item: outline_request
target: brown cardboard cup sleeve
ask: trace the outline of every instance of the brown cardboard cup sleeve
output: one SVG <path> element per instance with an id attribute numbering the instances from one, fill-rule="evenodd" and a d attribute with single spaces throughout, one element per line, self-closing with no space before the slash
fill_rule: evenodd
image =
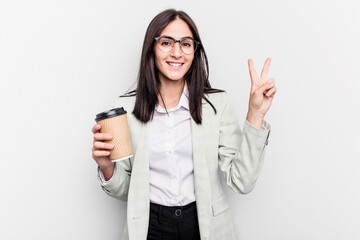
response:
<path id="1" fill-rule="evenodd" d="M 97 114 L 95 120 L 101 126 L 100 133 L 108 133 L 112 135 L 112 140 L 106 142 L 114 145 L 114 148 L 110 152 L 110 158 L 112 162 L 120 161 L 129 158 L 133 156 L 132 146 L 130 136 L 128 123 L 127 116 L 127 112 L 122 108 L 116 108 Z"/>

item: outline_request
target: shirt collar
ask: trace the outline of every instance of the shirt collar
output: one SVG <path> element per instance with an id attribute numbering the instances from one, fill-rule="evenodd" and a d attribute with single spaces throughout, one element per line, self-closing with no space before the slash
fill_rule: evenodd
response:
<path id="1" fill-rule="evenodd" d="M 185 82 L 182 94 L 181 95 L 179 102 L 177 106 L 166 110 L 168 111 L 168 112 L 175 111 L 182 107 L 183 107 L 188 110 L 189 110 L 189 93 L 186 82 Z M 165 109 L 158 104 L 155 106 L 155 110 L 158 112 L 162 113 L 166 113 L 166 111 Z"/>

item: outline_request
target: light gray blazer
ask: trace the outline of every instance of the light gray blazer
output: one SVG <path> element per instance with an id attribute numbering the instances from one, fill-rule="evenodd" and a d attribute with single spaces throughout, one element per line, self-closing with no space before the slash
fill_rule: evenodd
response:
<path id="1" fill-rule="evenodd" d="M 263 164 L 264 152 L 270 132 L 270 125 L 263 121 L 266 130 L 255 128 L 246 121 L 242 132 L 234 113 L 228 102 L 227 93 L 214 93 L 207 96 L 216 109 L 218 114 L 215 114 L 211 106 L 203 99 L 202 116 L 202 124 L 198 125 L 191 118 L 193 157 L 196 201 L 201 240 L 235 240 L 236 238 L 227 201 L 220 183 L 218 170 L 220 170 L 228 186 L 236 192 L 246 194 L 254 188 Z M 127 220 L 123 234 L 122 240 L 146 240 L 149 220 L 149 165 L 148 150 L 149 124 L 143 124 L 134 117 L 132 113 L 136 97 L 121 97 L 116 102 L 115 107 L 123 107 L 128 111 L 127 115 L 134 154 L 132 158 L 117 162 L 113 177 L 107 182 L 103 183 L 98 175 L 102 189 L 109 195 L 127 202 Z"/>

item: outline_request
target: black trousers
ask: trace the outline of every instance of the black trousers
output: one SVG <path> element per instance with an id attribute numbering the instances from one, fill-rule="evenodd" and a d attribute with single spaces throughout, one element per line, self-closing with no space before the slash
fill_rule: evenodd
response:
<path id="1" fill-rule="evenodd" d="M 199 229 L 197 213 L 196 208 L 196 201 L 184 206 L 174 207 L 163 206 L 158 204 L 150 203 L 150 215 L 148 233 L 147 240 L 200 240 L 200 236 Z"/>

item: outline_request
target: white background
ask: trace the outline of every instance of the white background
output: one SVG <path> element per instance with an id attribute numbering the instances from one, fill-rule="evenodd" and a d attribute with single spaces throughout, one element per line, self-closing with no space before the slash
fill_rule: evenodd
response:
<path id="1" fill-rule="evenodd" d="M 1 140 L 0 239 L 62 240 L 99 239 L 118 240 L 121 236 L 126 216 L 126 203 L 111 198 L 103 193 L 96 179 L 96 163 L 91 159 L 92 135 L 95 114 L 111 108 L 117 96 L 134 87 L 138 69 L 142 43 L 147 26 L 155 15 L 169 7 L 186 11 L 198 26 L 210 62 L 210 79 L 213 86 L 228 91 L 241 126 L 246 116 L 250 83 L 246 59 L 253 58 L 259 74 L 266 57 L 273 57 L 269 77 L 275 77 L 278 91 L 266 119 L 273 126 L 266 155 L 266 162 L 254 191 L 247 195 L 239 195 L 226 188 L 239 240 L 301 240 L 305 239 L 350 240 L 360 239 L 360 171 L 359 154 L 360 140 L 359 121 L 360 60 L 360 6 L 357 0 L 300 0 L 187 1 L 130 1 L 72 0 L 52 1 L 46 0 L 0 2 L 0 68 Z"/>

